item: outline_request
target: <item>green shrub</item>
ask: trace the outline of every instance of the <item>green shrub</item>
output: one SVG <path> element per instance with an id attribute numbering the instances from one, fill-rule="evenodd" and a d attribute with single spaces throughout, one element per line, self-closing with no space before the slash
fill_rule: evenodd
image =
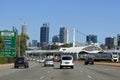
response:
<path id="1" fill-rule="evenodd" d="M 0 57 L 0 64 L 3 64 L 8 63 L 8 59 L 4 57 Z"/>

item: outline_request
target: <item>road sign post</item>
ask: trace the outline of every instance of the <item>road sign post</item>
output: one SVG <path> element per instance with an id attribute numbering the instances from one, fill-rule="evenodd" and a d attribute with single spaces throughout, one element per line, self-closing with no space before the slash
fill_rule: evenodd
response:
<path id="1" fill-rule="evenodd" d="M 15 57 L 16 55 L 16 33 L 12 31 L 0 31 L 0 37 L 1 35 L 5 45 L 5 47 L 1 50 L 0 55 L 0 57 Z"/>

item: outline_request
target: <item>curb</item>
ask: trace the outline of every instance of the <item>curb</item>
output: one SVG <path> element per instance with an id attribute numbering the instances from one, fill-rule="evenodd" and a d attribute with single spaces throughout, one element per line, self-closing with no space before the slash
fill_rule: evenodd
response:
<path id="1" fill-rule="evenodd" d="M 14 64 L 12 63 L 10 64 L 0 64 L 0 67 L 4 67 L 11 66 Z"/>

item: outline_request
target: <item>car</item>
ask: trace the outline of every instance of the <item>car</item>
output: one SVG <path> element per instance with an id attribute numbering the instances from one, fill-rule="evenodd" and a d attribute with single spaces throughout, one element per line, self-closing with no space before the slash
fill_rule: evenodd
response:
<path id="1" fill-rule="evenodd" d="M 55 62 L 58 62 L 58 59 L 57 58 L 53 58 L 54 63 Z"/>
<path id="2" fill-rule="evenodd" d="M 71 67 L 73 69 L 74 68 L 74 64 L 73 57 L 70 55 L 63 55 L 61 58 L 60 64 L 60 68 L 67 67 Z"/>
<path id="3" fill-rule="evenodd" d="M 40 58 L 39 63 L 44 63 L 45 61 L 45 59 L 41 59 Z"/>
<path id="4" fill-rule="evenodd" d="M 89 64 L 93 65 L 94 63 L 94 59 L 92 58 L 86 58 L 85 61 L 84 65 L 85 63 L 85 65 Z"/>
<path id="5" fill-rule="evenodd" d="M 49 66 L 50 66 L 54 67 L 54 63 L 53 59 L 46 59 L 44 62 L 44 67 Z"/>
<path id="6" fill-rule="evenodd" d="M 29 66 L 29 65 L 28 61 L 26 57 L 17 57 L 15 60 L 14 64 L 14 68 L 25 67 L 23 68 L 28 68 Z"/>

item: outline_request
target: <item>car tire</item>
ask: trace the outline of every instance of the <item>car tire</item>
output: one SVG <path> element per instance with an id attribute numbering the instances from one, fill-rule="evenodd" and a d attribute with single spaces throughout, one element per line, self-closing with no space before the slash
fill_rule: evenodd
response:
<path id="1" fill-rule="evenodd" d="M 24 68 L 27 68 L 27 66 L 24 66 Z"/>
<path id="2" fill-rule="evenodd" d="M 14 66 L 14 68 L 17 68 L 17 66 Z"/>
<path id="3" fill-rule="evenodd" d="M 29 68 L 29 65 L 27 65 L 27 68 Z"/>
<path id="4" fill-rule="evenodd" d="M 74 69 L 74 66 L 71 66 L 72 69 Z"/>
<path id="5" fill-rule="evenodd" d="M 60 66 L 60 69 L 62 69 L 62 66 Z"/>
<path id="6" fill-rule="evenodd" d="M 87 63 L 84 64 L 87 65 Z"/>
<path id="7" fill-rule="evenodd" d="M 93 65 L 94 65 L 94 63 L 90 64 Z"/>

